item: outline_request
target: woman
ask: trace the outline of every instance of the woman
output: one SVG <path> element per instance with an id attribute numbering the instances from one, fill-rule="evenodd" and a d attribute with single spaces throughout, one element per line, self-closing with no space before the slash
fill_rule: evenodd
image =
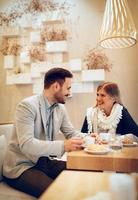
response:
<path id="1" fill-rule="evenodd" d="M 125 134 L 131 133 L 135 135 L 136 136 L 138 136 L 138 126 L 133 119 L 125 107 L 122 105 L 120 97 L 120 92 L 118 87 L 117 84 L 110 82 L 106 82 L 101 85 L 98 86 L 97 91 L 96 105 L 95 107 L 91 107 L 87 109 L 87 114 L 86 116 L 82 127 L 81 132 L 88 133 L 95 133 L 108 132 L 113 134 L 117 133 L 122 135 Z"/>

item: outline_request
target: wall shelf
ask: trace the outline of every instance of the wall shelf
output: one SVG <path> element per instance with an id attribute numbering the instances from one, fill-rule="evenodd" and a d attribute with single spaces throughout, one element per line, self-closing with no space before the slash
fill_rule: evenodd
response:
<path id="1" fill-rule="evenodd" d="M 13 69 L 15 67 L 15 63 L 16 57 L 13 55 L 7 55 L 5 56 L 4 57 L 4 68 L 7 69 Z"/>
<path id="2" fill-rule="evenodd" d="M 16 27 L 12 26 L 13 27 L 8 26 L 4 26 L 0 28 L 0 35 L 4 37 L 19 37 L 21 32 L 20 31 L 20 27 Z"/>
<path id="3" fill-rule="evenodd" d="M 63 40 L 64 41 L 50 41 L 46 42 L 46 52 L 49 53 L 54 53 L 57 52 L 55 53 L 60 52 L 58 53 L 63 52 L 67 52 L 68 50 L 68 46 L 67 41 Z"/>
<path id="4" fill-rule="evenodd" d="M 99 81 L 104 81 L 105 79 L 105 73 L 104 69 L 94 69 L 92 70 L 84 70 L 82 71 L 82 75 L 81 79 L 82 77 L 82 82 L 86 82 Z"/>
<path id="5" fill-rule="evenodd" d="M 40 31 L 34 31 L 30 33 L 30 42 L 33 43 L 40 43 L 41 41 L 41 36 Z"/>

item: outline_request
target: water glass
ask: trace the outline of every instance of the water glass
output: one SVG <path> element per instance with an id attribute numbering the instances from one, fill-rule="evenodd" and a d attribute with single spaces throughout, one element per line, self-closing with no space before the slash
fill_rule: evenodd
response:
<path id="1" fill-rule="evenodd" d="M 115 135 L 115 136 L 111 138 L 109 145 L 112 150 L 117 151 L 122 150 L 123 146 L 121 135 L 117 135 L 119 134 Z"/>

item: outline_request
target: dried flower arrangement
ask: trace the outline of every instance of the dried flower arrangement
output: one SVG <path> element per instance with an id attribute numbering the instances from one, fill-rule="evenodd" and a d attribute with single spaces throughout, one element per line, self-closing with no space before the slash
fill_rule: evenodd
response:
<path id="1" fill-rule="evenodd" d="M 44 49 L 44 47 L 40 46 L 32 46 L 30 50 L 29 51 L 30 56 L 33 61 L 33 62 L 38 61 L 45 61 L 46 59 L 46 53 Z"/>
<path id="2" fill-rule="evenodd" d="M 43 42 L 50 41 L 56 41 L 67 40 L 67 30 L 58 28 L 51 28 L 53 29 L 44 28 L 41 33 L 42 40 Z"/>
<path id="3" fill-rule="evenodd" d="M 101 52 L 103 51 L 95 48 L 91 49 L 89 49 L 85 56 L 83 60 L 86 65 L 88 69 L 104 69 L 106 71 L 110 71 L 111 69 L 112 64 L 110 63 L 108 58 L 105 53 Z"/>
<path id="4" fill-rule="evenodd" d="M 4 38 L 2 42 L 2 49 L 1 47 L 0 51 L 4 56 L 8 55 L 12 55 L 16 56 L 19 55 L 21 49 L 21 45 L 20 45 L 15 41 L 11 43 L 9 42 L 7 38 Z"/>

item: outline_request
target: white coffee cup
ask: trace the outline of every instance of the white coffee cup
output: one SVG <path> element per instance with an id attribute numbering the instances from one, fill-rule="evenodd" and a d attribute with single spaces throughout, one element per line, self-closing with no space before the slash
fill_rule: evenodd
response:
<path id="1" fill-rule="evenodd" d="M 86 136 L 82 139 L 84 139 L 84 146 L 88 146 L 88 145 L 96 143 L 95 142 L 95 138 L 90 136 Z"/>
<path id="2" fill-rule="evenodd" d="M 109 143 L 109 142 L 111 139 L 111 134 L 109 133 L 99 133 L 99 135 L 101 142 Z"/>

